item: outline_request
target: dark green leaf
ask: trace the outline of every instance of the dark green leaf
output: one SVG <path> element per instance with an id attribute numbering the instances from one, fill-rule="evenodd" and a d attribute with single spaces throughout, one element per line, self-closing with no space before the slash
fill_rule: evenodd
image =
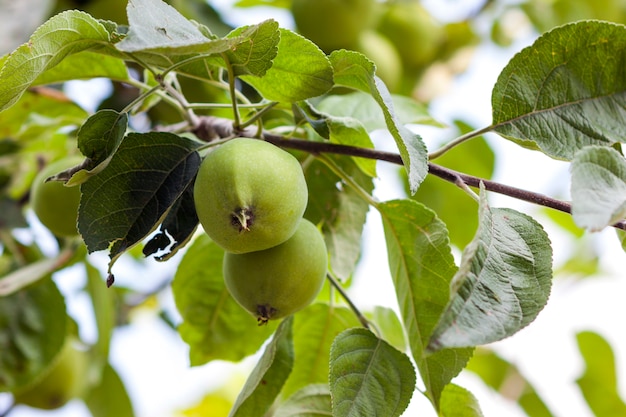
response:
<path id="1" fill-rule="evenodd" d="M 0 357 L 0 391 L 14 391 L 24 388 L 35 381 L 38 376 L 51 364 L 56 355 L 60 352 L 65 340 L 68 319 L 66 312 L 64 299 L 52 279 L 47 277 L 34 284 L 8 296 L 0 297 L 0 343 L 2 350 Z"/>
<path id="2" fill-rule="evenodd" d="M 154 236 L 145 246 L 143 252 L 146 257 L 154 254 L 158 251 L 168 250 L 165 254 L 160 254 L 154 257 L 160 261 L 166 261 L 176 254 L 180 248 L 184 247 L 188 241 L 192 238 L 199 222 L 195 208 L 193 193 L 193 183 L 190 183 L 184 192 L 172 206 L 160 227 L 159 233 Z"/>
<path id="3" fill-rule="evenodd" d="M 294 317 L 294 351 L 297 359 L 294 364 L 293 370 L 282 391 L 283 395 L 289 396 L 306 385 L 320 383 L 328 381 L 328 367 L 331 346 L 336 336 L 343 331 L 352 327 L 358 327 L 359 323 L 352 311 L 342 307 L 332 307 L 326 304 L 319 303 L 308 307 Z"/>
<path id="4" fill-rule="evenodd" d="M 88 14 L 80 11 L 70 10 L 53 17 L 37 29 L 31 37 L 28 43 L 22 45 L 5 60 L 0 72 L 0 112 L 14 104 L 26 90 L 42 73 L 58 64 L 66 57 L 96 46 L 110 43 L 109 34 L 102 24 Z"/>
<path id="5" fill-rule="evenodd" d="M 441 397 L 441 408 L 440 415 L 444 416 L 465 417 L 482 417 L 483 415 L 479 403 L 472 393 L 467 390 L 466 389 L 455 384 L 448 384 L 444 390 Z"/>
<path id="6" fill-rule="evenodd" d="M 577 225 L 590 231 L 598 231 L 626 217 L 626 161 L 622 155 L 614 149 L 605 147 L 589 146 L 577 152 L 570 167 L 571 179 L 572 216 Z"/>
<path id="7" fill-rule="evenodd" d="M 124 136 L 128 125 L 128 115 L 125 113 L 119 113 L 113 110 L 106 109 L 100 111 L 89 117 L 81 127 L 78 133 L 78 147 L 84 155 L 92 160 L 94 164 L 99 164 L 111 156 L 116 151 Z"/>
<path id="8" fill-rule="evenodd" d="M 292 369 L 294 362 L 294 354 L 292 336 L 292 326 L 293 316 L 289 316 L 282 321 L 276 330 L 274 336 L 256 365 L 235 402 L 235 403 L 228 417 L 253 417 L 265 414 L 275 400 Z"/>
<path id="9" fill-rule="evenodd" d="M 264 341 L 269 338 L 276 326 L 271 322 L 265 326 L 258 326 L 257 321 L 232 298 L 225 286 L 222 273 L 222 267 L 224 251 L 209 239 L 205 234 L 201 234 L 188 248 L 178 266 L 172 285 L 172 289 L 176 306 L 183 320 L 178 329 L 182 339 L 189 345 L 190 362 L 192 366 L 202 365 L 212 360 L 238 361 L 256 352 Z"/>
<path id="10" fill-rule="evenodd" d="M 490 343 L 512 335 L 533 321 L 546 304 L 549 296 L 552 282 L 552 251 L 549 239 L 542 227 L 529 216 L 510 209 L 491 209 L 488 205 L 484 188 L 481 193 L 479 226 L 475 239 L 464 249 L 460 267 L 453 279 L 450 300 L 429 341 L 428 348 L 430 352 L 447 347 L 466 347 Z"/>
<path id="11" fill-rule="evenodd" d="M 363 227 L 369 207 L 368 203 L 321 162 L 315 161 L 305 167 L 305 174 L 309 191 L 309 196 L 316 196 L 310 199 L 304 216 L 316 224 L 321 223 L 330 256 L 330 266 L 333 272 L 343 279 L 350 277 L 353 272 L 361 252 L 361 239 Z M 341 158 L 334 158 L 335 162 L 365 190 L 370 193 L 374 187 L 372 178 L 365 175 L 354 163 L 351 159 Z"/>
<path id="12" fill-rule="evenodd" d="M 387 88 L 381 80 L 375 76 L 375 65 L 359 52 L 341 50 L 332 52 L 330 58 L 334 71 L 334 78 L 335 84 L 359 90 L 372 95 L 382 110 L 387 128 L 395 140 L 408 174 L 410 190 L 414 194 L 426 176 L 428 171 L 427 160 L 427 150 L 420 136 L 413 133 L 401 123 L 394 109 L 392 98 Z"/>
<path id="13" fill-rule="evenodd" d="M 416 377 L 412 363 L 407 356 L 373 334 L 368 329 L 354 328 L 342 332 L 334 341 L 331 349 L 329 377 L 333 416 L 341 417 L 380 416 L 393 417 L 400 416 L 408 405 L 415 389 Z"/>
<path id="14" fill-rule="evenodd" d="M 587 403 L 597 417 L 608 417 L 626 415 L 626 404 L 620 396 L 617 384 L 615 357 L 610 344 L 599 334 L 589 331 L 577 333 L 578 346 L 586 364 L 584 374 L 576 381 Z"/>
<path id="15" fill-rule="evenodd" d="M 487 385 L 502 395 L 507 399 L 517 403 L 529 416 L 536 417 L 553 417 L 553 415 L 531 384 L 521 373 L 516 366 L 503 359 L 493 352 L 484 348 L 477 348 L 467 366 L 466 369 L 478 375 L 483 381 Z M 513 391 L 509 387 L 516 387 Z"/>
<path id="16" fill-rule="evenodd" d="M 291 103 L 322 95 L 333 87 L 333 72 L 328 58 L 317 46 L 307 39 L 287 29 L 280 29 L 280 41 L 278 45 L 278 53 L 274 59 L 272 66 L 263 77 L 246 76 L 240 77 L 251 85 L 267 100 Z"/>
<path id="17" fill-rule="evenodd" d="M 445 349 L 432 355 L 425 355 L 426 345 L 439 317 L 444 310 L 449 298 L 449 286 L 456 269 L 450 246 L 446 227 L 436 216 L 434 212 L 421 204 L 412 200 L 397 200 L 383 203 L 378 206 L 383 221 L 390 269 L 404 325 L 412 353 L 426 387 L 428 396 L 437 408 L 442 389 L 463 369 L 471 354 L 471 349 Z"/>
<path id="18" fill-rule="evenodd" d="M 329 388 L 327 384 L 312 384 L 304 387 L 278 406 L 274 412 L 268 417 L 329 417 L 332 415 L 331 406 L 331 397 Z"/>
<path id="19" fill-rule="evenodd" d="M 492 100 L 494 130 L 505 137 L 529 147 L 539 147 L 544 153 L 555 158 L 570 160 L 579 149 L 589 145 L 609 146 L 626 140 L 626 128 L 623 121 L 626 116 L 626 72 L 623 65 L 626 60 L 626 27 L 606 22 L 592 21 L 582 21 L 553 29 L 540 37 L 534 44 L 518 53 L 509 63 L 500 75 L 493 91 Z"/>
<path id="20" fill-rule="evenodd" d="M 122 253 L 140 241 L 150 233 L 184 191 L 195 176 L 200 163 L 200 157 L 195 150 L 198 146 L 196 142 L 165 132 L 131 133 L 123 141 L 107 166 L 99 173 L 80 186 L 82 194 L 78 220 L 79 230 L 90 252 L 107 249 L 112 244 L 110 249 L 111 263 Z"/>
<path id="21" fill-rule="evenodd" d="M 100 382 L 93 389 L 89 390 L 85 397 L 85 403 L 93 417 L 134 417 L 134 413 L 131 401 L 122 381 L 115 370 L 108 363 L 104 368 Z"/>

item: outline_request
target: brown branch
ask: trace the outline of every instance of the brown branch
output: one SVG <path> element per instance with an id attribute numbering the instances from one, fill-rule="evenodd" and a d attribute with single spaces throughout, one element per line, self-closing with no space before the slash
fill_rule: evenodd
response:
<path id="1" fill-rule="evenodd" d="M 466 174 L 429 162 L 429 173 L 457 185 L 461 182 L 472 187 L 479 188 L 481 181 L 486 190 L 535 204 L 571 214 L 571 204 L 542 194 L 510 186 L 501 183 Z M 297 139 L 274 134 L 264 131 L 262 139 L 279 147 L 300 150 L 313 154 L 329 153 L 366 158 L 389 162 L 398 165 L 404 165 L 401 156 L 395 153 L 366 148 L 331 143 Z M 206 135 L 198 135 L 202 140 L 212 140 L 206 136 L 207 125 L 212 127 L 211 133 L 221 137 L 238 135 L 245 137 L 254 137 L 256 129 L 246 129 L 236 133 L 232 127 L 232 120 L 217 118 L 211 118 L 202 121 L 197 129 Z M 626 231 L 626 221 L 621 221 L 611 226 Z"/>

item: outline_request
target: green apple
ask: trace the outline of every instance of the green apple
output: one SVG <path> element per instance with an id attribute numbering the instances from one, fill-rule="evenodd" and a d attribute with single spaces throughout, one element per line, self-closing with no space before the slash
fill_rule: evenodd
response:
<path id="1" fill-rule="evenodd" d="M 70 400 L 81 395 L 85 384 L 86 371 L 88 366 L 88 360 L 86 351 L 79 349 L 73 336 L 68 339 L 53 363 L 40 379 L 22 391 L 15 393 L 15 402 L 40 409 L 49 410 L 60 408 Z"/>
<path id="2" fill-rule="evenodd" d="M 382 14 L 378 23 L 377 30 L 392 42 L 398 50 L 406 69 L 419 70 L 433 61 L 445 37 L 444 29 L 418 1 L 409 1 L 404 2 L 390 3 Z"/>
<path id="3" fill-rule="evenodd" d="M 194 201 L 199 220 L 205 231 L 212 240 L 228 252 L 243 253 L 266 249 L 284 242 L 294 234 L 305 210 L 308 200 L 308 191 L 304 175 L 299 161 L 292 155 L 276 146 L 262 140 L 243 138 L 236 138 L 220 146 L 208 154 L 200 166 L 194 187 Z"/>
<path id="4" fill-rule="evenodd" d="M 57 174 L 65 170 L 78 165 L 83 161 L 82 157 L 73 156 L 61 159 L 50 164 L 45 167 L 38 173 L 33 182 L 31 189 L 31 206 L 34 212 L 42 224 L 54 234 L 61 237 L 72 236 L 78 235 L 77 225 L 78 209 L 81 195 L 79 186 L 67 187 L 61 182 L 57 181 L 52 181 L 44 182 L 47 178 Z"/>
<path id="5" fill-rule="evenodd" d="M 223 271 L 226 287 L 237 302 L 256 317 L 261 325 L 269 320 L 282 318 L 298 311 L 309 305 L 315 298 L 321 289 L 326 275 L 328 258 L 326 246 L 321 232 L 310 221 L 303 219 L 294 235 L 281 245 L 261 251 L 242 254 L 226 253 L 223 262 Z"/>
<path id="6" fill-rule="evenodd" d="M 323 50 L 328 53 L 336 49 L 346 48 L 351 49 L 356 45 L 360 33 L 372 24 L 375 5 L 375 0 L 293 0 L 291 9 L 298 31 L 303 35 L 315 43 Z"/>
<path id="7" fill-rule="evenodd" d="M 375 63 L 376 67 L 376 73 L 385 83 L 390 91 L 395 91 L 401 80 L 403 71 L 402 64 L 402 60 L 394 44 L 381 34 L 373 30 L 368 30 L 360 34 L 356 50 L 362 53 Z"/>

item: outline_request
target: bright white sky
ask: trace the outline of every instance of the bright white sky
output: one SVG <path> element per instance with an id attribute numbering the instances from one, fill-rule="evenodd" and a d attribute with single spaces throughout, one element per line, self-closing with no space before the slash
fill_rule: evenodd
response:
<path id="1" fill-rule="evenodd" d="M 605 276 L 579 283 L 561 279 L 556 281 L 548 306 L 530 326 L 511 338 L 493 345 L 495 349 L 518 366 L 538 390 L 557 416 L 592 417 L 580 395 L 574 381 L 583 371 L 575 340 L 575 331 L 596 330 L 610 341 L 616 353 L 622 387 L 626 374 L 625 358 L 626 344 L 622 332 L 621 317 L 626 317 L 626 304 L 622 302 L 626 289 L 626 280 L 621 268 L 626 257 L 611 229 L 594 236 L 604 255 Z M 218 362 L 189 370 L 187 346 L 149 312 L 138 312 L 132 325 L 117 331 L 113 340 L 112 362 L 127 383 L 139 417 L 171 417 L 175 409 L 183 409 L 223 383 L 225 375 L 242 381 L 253 364 L 252 359 L 240 364 Z M 472 60 L 472 69 L 454 82 L 444 95 L 432 103 L 431 111 L 436 118 L 446 123 L 461 117 L 479 127 L 489 125 L 491 116 L 490 94 L 498 74 L 515 52 L 532 42 L 536 35 L 530 34 L 524 40 L 505 50 L 488 46 L 480 48 Z M 566 193 L 568 177 L 567 164 L 555 162 L 536 152 L 524 150 L 497 136 L 488 136 L 498 156 L 496 180 L 512 185 L 549 194 Z M 397 308 L 388 270 L 382 229 L 379 216 L 371 211 L 364 236 L 363 259 L 350 292 L 358 304 L 364 307 L 383 304 L 393 308 Z M 486 417 L 514 417 L 525 415 L 486 388 L 472 374 L 463 374 L 456 382 L 469 389 L 478 397 Z M 173 273 L 178 257 L 168 263 L 153 263 L 149 281 L 133 274 L 136 270 L 130 261 L 123 259 L 116 265 L 119 284 L 144 282 L 146 290 Z M 377 197 L 384 200 L 402 196 L 393 167 L 380 163 Z M 73 403 L 57 412 L 46 413 L 23 409 L 16 409 L 12 417 L 38 416 L 82 417 L 87 415 L 81 403 Z M 570 246 L 561 232 L 537 216 L 547 228 L 552 240 L 557 261 L 567 256 Z M 450 16 L 450 11 L 462 14 L 476 1 L 464 3 L 468 8 L 459 7 L 458 1 L 433 1 L 426 1 L 439 16 Z M 406 416 L 436 416 L 425 399 L 416 394 Z M 233 13 L 233 21 L 239 24 L 255 23 L 269 16 L 256 10 Z M 506 197 L 491 195 L 492 205 L 509 207 L 532 212 L 533 206 Z M 418 131 L 430 146 L 450 137 L 446 131 L 418 127 Z M 63 291 L 68 294 L 78 293 L 81 283 L 69 275 L 58 280 Z M 75 297 L 69 308 L 79 316 L 84 316 L 86 300 Z M 76 83 L 68 92 L 84 93 L 90 85 L 97 91 L 103 85 L 96 83 Z M 267 9 L 285 27 L 292 26 L 289 14 L 276 14 L 276 9 Z M 223 10 L 228 10 L 232 0 L 214 1 Z M 94 338 L 92 327 L 87 322 L 85 338 Z M 106 270 L 106 256 L 98 254 L 102 270 Z M 377 140 L 378 147 L 387 148 L 389 141 Z M 173 307 L 170 295 L 162 299 Z"/>

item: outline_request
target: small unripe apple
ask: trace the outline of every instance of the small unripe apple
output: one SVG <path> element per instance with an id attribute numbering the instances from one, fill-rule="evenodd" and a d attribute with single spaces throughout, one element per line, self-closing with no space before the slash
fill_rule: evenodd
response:
<path id="1" fill-rule="evenodd" d="M 205 231 L 213 241 L 228 252 L 243 253 L 266 249 L 277 245 L 285 241 L 293 235 L 305 211 L 308 200 L 308 191 L 301 165 L 293 155 L 265 141 L 245 138 L 238 138 L 227 142 L 208 154 L 200 166 L 194 187 L 194 199 L 198 218 Z"/>
<path id="2" fill-rule="evenodd" d="M 373 16 L 376 2 L 372 0 L 293 0 L 291 9 L 298 31 L 315 43 L 323 50 L 328 53 L 336 49 L 346 48 L 351 49 L 356 45 L 359 35 L 372 24 Z"/>
<path id="3" fill-rule="evenodd" d="M 22 404 L 39 409 L 50 410 L 60 408 L 70 400 L 79 396 L 82 392 L 85 382 L 86 372 L 88 365 L 87 353 L 76 346 L 76 342 L 73 337 L 69 337 L 58 356 L 43 377 L 22 391 L 15 394 L 15 403 Z"/>
<path id="4" fill-rule="evenodd" d="M 77 224 L 78 210 L 81 196 L 80 191 L 80 187 L 76 186 L 72 187 L 66 187 L 62 182 L 56 181 L 52 181 L 44 182 L 47 178 L 81 163 L 83 158 L 74 156 L 61 159 L 46 166 L 38 173 L 33 182 L 31 189 L 31 206 L 34 212 L 42 224 L 54 234 L 61 237 L 78 235 Z"/>
<path id="5" fill-rule="evenodd" d="M 226 253 L 223 262 L 223 272 L 226 286 L 233 298 L 243 307 L 257 318 L 260 325 L 272 319 L 279 319 L 294 313 L 309 305 L 315 298 L 321 289 L 327 272 L 327 249 L 321 232 L 310 221 L 303 219 L 294 235 L 288 240 L 280 245 L 262 251 L 239 254 Z"/>

